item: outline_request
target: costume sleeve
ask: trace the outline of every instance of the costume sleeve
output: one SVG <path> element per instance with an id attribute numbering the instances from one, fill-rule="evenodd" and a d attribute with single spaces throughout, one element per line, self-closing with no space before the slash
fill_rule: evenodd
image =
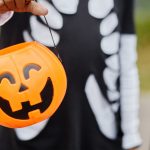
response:
<path id="1" fill-rule="evenodd" d="M 9 19 L 10 21 L 10 19 L 13 15 L 14 12 L 12 11 L 8 11 L 8 12 L 0 14 L 0 26 L 4 25 Z"/>
<path id="2" fill-rule="evenodd" d="M 134 23 L 134 17 L 133 12 L 134 4 L 134 0 L 124 0 L 124 12 L 122 18 L 121 36 L 120 51 L 120 63 L 121 67 L 120 72 L 121 73 L 120 80 L 121 103 L 121 126 L 123 134 L 123 141 L 122 145 L 124 149 L 129 149 L 135 147 L 140 146 L 142 142 L 140 137 L 139 130 L 139 85 L 138 70 L 136 64 L 137 59 L 136 46 L 137 42 L 137 38 L 135 34 Z"/>

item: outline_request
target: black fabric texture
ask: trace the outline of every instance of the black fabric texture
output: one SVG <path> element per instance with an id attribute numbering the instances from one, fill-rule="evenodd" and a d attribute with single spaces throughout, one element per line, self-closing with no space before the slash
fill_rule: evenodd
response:
<path id="1" fill-rule="evenodd" d="M 57 30 L 61 38 L 59 45 L 57 47 L 59 51 L 67 75 L 68 85 L 67 92 L 65 97 L 61 105 L 54 115 L 50 119 L 47 125 L 44 129 L 38 136 L 31 140 L 27 141 L 22 141 L 17 138 L 13 130 L 1 127 L 0 130 L 0 150 L 122 150 L 121 146 L 122 134 L 120 127 L 120 108 L 116 115 L 116 121 L 118 125 L 118 134 L 117 138 L 113 140 L 109 139 L 101 132 L 99 128 L 93 112 L 90 107 L 85 92 L 85 86 L 87 79 L 90 74 L 94 74 L 97 82 L 107 102 L 111 104 L 107 95 L 107 87 L 103 79 L 103 72 L 106 66 L 105 61 L 106 58 L 110 57 L 110 55 L 107 55 L 101 52 L 100 47 L 100 41 L 102 37 L 99 32 L 99 25 L 102 19 L 97 19 L 90 16 L 88 12 L 88 0 L 80 0 L 77 13 L 73 15 L 68 15 L 62 14 L 64 23 L 62 30 Z M 29 18 L 31 14 L 27 13 L 20 13 L 14 15 L 12 19 L 1 28 L 1 32 L 0 49 L 14 44 L 23 42 L 22 31 L 26 29 L 31 32 L 29 25 Z M 133 16 L 131 11 L 133 6 L 132 0 L 115 0 L 115 10 L 111 10 L 116 12 L 119 18 L 119 26 L 115 30 L 121 33 L 134 33 Z M 119 81 L 118 83 L 118 90 L 119 88 Z"/>

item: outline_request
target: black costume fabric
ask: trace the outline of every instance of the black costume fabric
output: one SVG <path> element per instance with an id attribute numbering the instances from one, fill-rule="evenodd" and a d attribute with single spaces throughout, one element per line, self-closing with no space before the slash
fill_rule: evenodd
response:
<path id="1" fill-rule="evenodd" d="M 0 150 L 85 150 L 122 150 L 123 137 L 130 134 L 130 130 L 135 130 L 134 133 L 137 132 L 138 123 L 131 123 L 133 122 L 137 122 L 138 106 L 137 94 L 138 92 L 138 77 L 135 63 L 136 63 L 135 41 L 133 18 L 133 0 L 103 0 L 98 2 L 98 0 L 65 0 L 60 2 L 61 4 L 57 0 L 47 1 L 44 0 L 40 2 L 47 6 L 50 10 L 49 14 L 55 16 L 46 16 L 53 31 L 54 38 L 67 74 L 68 86 L 66 95 L 60 107 L 55 114 L 51 117 L 43 128 L 39 132 L 37 129 L 38 134 L 31 138 L 26 139 L 20 138 L 19 133 L 24 135 L 26 130 L 0 128 Z M 34 16 L 28 13 L 24 13 L 20 14 L 15 14 L 12 19 L 1 28 L 1 34 L 0 47 L 2 48 L 25 41 L 29 41 L 36 40 L 51 48 L 53 47 L 48 29 L 42 17 Z M 135 143 L 123 146 L 125 148 L 137 146 L 141 143 L 136 141 Z M 134 143 L 135 139 L 130 140 Z M 125 50 L 123 50 L 127 48 L 127 54 Z M 102 6 L 99 8 L 100 3 Z M 30 135 L 30 129 L 28 134 Z"/>

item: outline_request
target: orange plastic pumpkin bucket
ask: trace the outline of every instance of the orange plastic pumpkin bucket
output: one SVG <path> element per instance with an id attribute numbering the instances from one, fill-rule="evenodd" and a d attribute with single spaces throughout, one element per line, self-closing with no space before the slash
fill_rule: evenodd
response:
<path id="1" fill-rule="evenodd" d="M 24 43 L 18 44 L 1 50 L 0 53 L 0 125 L 12 128 L 25 127 L 39 122 L 53 115 L 56 110 L 57 110 L 63 99 L 66 91 L 67 85 L 66 75 L 63 67 L 61 63 L 57 57 L 46 47 L 42 45 L 37 42 L 26 42 Z"/>

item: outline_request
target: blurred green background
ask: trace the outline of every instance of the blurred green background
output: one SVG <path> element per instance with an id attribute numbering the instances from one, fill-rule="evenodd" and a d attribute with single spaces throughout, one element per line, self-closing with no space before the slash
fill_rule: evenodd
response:
<path id="1" fill-rule="evenodd" d="M 136 16 L 135 14 L 136 27 L 138 38 L 138 64 L 140 77 L 141 87 L 141 91 L 144 92 L 150 92 L 150 0 L 137 0 L 136 7 Z"/>

